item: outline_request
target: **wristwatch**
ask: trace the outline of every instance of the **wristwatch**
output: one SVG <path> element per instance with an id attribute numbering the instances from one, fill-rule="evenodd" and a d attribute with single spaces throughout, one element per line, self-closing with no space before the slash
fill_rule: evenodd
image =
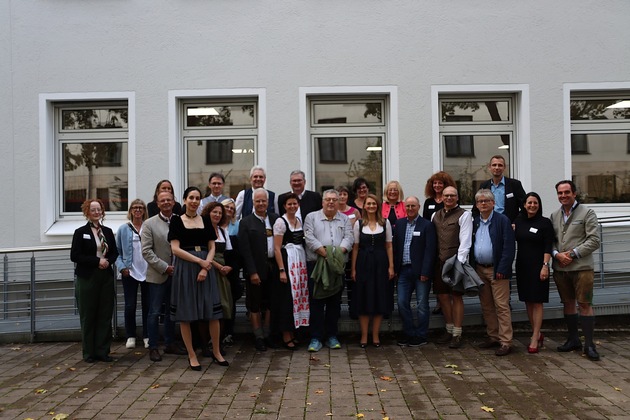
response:
<path id="1" fill-rule="evenodd" d="M 574 251 L 570 251 L 569 255 L 572 259 L 576 259 L 577 257 L 577 256 Z"/>
<path id="2" fill-rule="evenodd" d="M 545 262 L 543 262 L 543 265 L 548 267 L 549 269 L 551 266 L 551 262 L 549 261 Z"/>
<path id="3" fill-rule="evenodd" d="M 285 269 L 283 268 L 279 268 L 279 272 L 285 272 Z"/>

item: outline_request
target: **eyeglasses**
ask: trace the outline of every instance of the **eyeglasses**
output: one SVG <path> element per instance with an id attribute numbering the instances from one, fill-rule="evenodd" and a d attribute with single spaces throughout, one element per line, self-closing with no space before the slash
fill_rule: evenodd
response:
<path id="1" fill-rule="evenodd" d="M 144 207 L 140 206 L 134 206 L 130 209 L 133 211 L 144 211 Z"/>
<path id="2" fill-rule="evenodd" d="M 477 200 L 476 203 L 479 204 L 486 204 L 491 203 L 494 201 L 492 200 Z"/>
<path id="3" fill-rule="evenodd" d="M 443 197 L 446 198 L 455 198 L 458 196 L 455 194 L 443 194 Z"/>
<path id="4" fill-rule="evenodd" d="M 324 198 L 324 201 L 327 202 L 337 202 L 338 200 L 338 198 Z"/>

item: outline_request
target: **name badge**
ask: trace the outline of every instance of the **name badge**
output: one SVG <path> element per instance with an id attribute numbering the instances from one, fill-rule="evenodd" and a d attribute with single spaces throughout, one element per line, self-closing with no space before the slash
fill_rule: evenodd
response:
<path id="1" fill-rule="evenodd" d="M 533 233 L 537 233 L 538 229 L 534 227 L 531 227 L 529 230 L 529 232 Z"/>
<path id="2" fill-rule="evenodd" d="M 428 206 L 428 209 L 432 210 L 435 209 L 436 206 L 433 204 L 432 204 Z"/>
<path id="3" fill-rule="evenodd" d="M 83 239 L 89 239 L 87 240 L 91 239 L 91 236 L 89 234 L 83 234 Z"/>
<path id="4" fill-rule="evenodd" d="M 355 214 L 352 214 L 348 216 L 349 219 L 353 219 L 357 217 L 356 216 Z"/>
<path id="5" fill-rule="evenodd" d="M 415 231 L 414 231 L 412 235 L 415 237 L 419 237 L 421 236 L 421 232 Z"/>
<path id="6" fill-rule="evenodd" d="M 513 198 L 514 194 L 512 193 L 508 193 L 507 195 L 506 193 L 506 198 Z"/>

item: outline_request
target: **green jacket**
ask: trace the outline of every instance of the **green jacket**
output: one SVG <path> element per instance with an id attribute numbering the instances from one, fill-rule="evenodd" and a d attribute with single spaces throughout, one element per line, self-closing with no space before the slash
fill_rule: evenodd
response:
<path id="1" fill-rule="evenodd" d="M 342 290 L 345 270 L 345 256 L 341 247 L 336 247 L 329 245 L 325 247 L 328 258 L 318 257 L 311 276 L 314 282 L 314 285 L 312 298 L 319 299 L 323 299 L 331 296 Z"/>

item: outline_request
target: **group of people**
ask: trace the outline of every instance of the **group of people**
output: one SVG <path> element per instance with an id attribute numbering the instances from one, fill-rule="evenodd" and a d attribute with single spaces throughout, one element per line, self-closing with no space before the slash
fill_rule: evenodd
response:
<path id="1" fill-rule="evenodd" d="M 564 308 L 569 337 L 557 351 L 583 350 L 590 360 L 600 360 L 593 339 L 593 253 L 599 246 L 596 214 L 578 202 L 575 184 L 567 180 L 558 182 L 556 189 L 561 207 L 548 218 L 543 217 L 541 197 L 534 192 L 526 194 L 519 180 L 504 177 L 505 159 L 494 155 L 488 166 L 492 176 L 476 194 L 472 212 L 461 208 L 455 182 L 447 172 L 437 172 L 426 181 L 424 206 L 416 196 L 405 197 L 400 182 L 390 181 L 381 197 L 371 193 L 367 179 L 357 178 L 350 189 L 344 186 L 319 193 L 306 190 L 305 174 L 298 169 L 290 173 L 291 191 L 277 196 L 264 188 L 266 173 L 259 165 L 250 170 L 251 187 L 240 192 L 235 200 L 223 194 L 224 176 L 216 172 L 209 176 L 207 197 L 196 186 L 185 189 L 182 204 L 177 203 L 169 180 L 160 181 L 148 206 L 138 198 L 129 205 L 128 222 L 115 234 L 103 224 L 106 209 L 99 199 L 86 200 L 82 208 L 88 223 L 75 231 L 70 258 L 76 263 L 76 293 L 81 323 L 84 361 L 111 361 L 110 350 L 115 276 L 120 278 L 124 289 L 126 348 L 136 347 L 136 311 L 138 287 L 141 292 L 143 342 L 153 362 L 161 361 L 159 324 L 163 317 L 164 353 L 187 355 L 191 370 L 201 370 L 197 349 L 221 366 L 229 366 L 224 348 L 232 344 L 236 302 L 243 294 L 257 352 L 280 346 L 296 351 L 306 338 L 310 353 L 322 348 L 339 349 L 338 326 L 343 292 L 346 288 L 350 316 L 359 320 L 361 348 L 382 346 L 379 334 L 382 320 L 394 310 L 394 288 L 403 328 L 397 344 L 414 347 L 428 343 L 431 285 L 447 328 L 435 342 L 455 349 L 463 345 L 464 295 L 479 295 L 488 336 L 478 347 L 495 348 L 497 357 L 509 354 L 512 348 L 510 285 L 514 258 L 519 299 L 525 302 L 533 331 L 527 352 L 536 354 L 545 342 L 542 332 L 543 304 L 548 302 L 551 265 Z M 179 322 L 183 347 L 175 341 L 175 322 Z M 578 333 L 579 321 L 586 341 L 583 348 Z M 416 316 L 410 303 L 415 290 Z"/>

